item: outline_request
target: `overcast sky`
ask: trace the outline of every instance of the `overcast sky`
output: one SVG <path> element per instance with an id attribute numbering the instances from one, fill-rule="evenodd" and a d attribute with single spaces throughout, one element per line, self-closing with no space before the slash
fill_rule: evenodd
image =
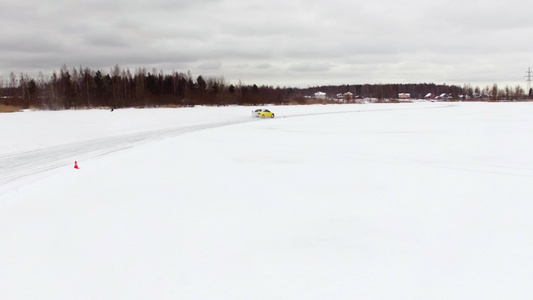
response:
<path id="1" fill-rule="evenodd" d="M 48 1 L 36 0 L 0 1 L 0 74 L 6 80 L 10 72 L 34 74 L 41 71 L 47 76 L 65 64 L 70 68 L 82 66 L 107 72 L 116 64 L 132 71 L 139 66 L 165 71 L 191 72 L 193 76 L 222 76 L 231 83 L 303 87 L 323 85 L 374 83 L 433 83 L 485 85 L 494 83 L 526 86 L 525 78 L 528 67 L 533 67 L 533 1 L 511 0 L 502 1 L 450 0 L 368 0 L 272 0 L 268 1 L 246 0 L 93 0 L 89 1 L 63 0 Z"/>

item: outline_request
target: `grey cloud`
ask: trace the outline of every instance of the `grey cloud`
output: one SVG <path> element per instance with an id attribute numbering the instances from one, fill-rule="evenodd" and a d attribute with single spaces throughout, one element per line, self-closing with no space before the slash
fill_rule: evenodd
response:
<path id="1" fill-rule="evenodd" d="M 53 3 L 29 0 L 20 0 L 9 4 L 0 3 L 0 33 L 2 62 L 0 73 L 23 72 L 40 68 L 44 71 L 58 68 L 63 64 L 108 69 L 117 63 L 125 68 L 143 66 L 201 74 L 223 76 L 227 79 L 258 83 L 301 86 L 324 83 L 443 81 L 449 83 L 480 82 L 511 79 L 519 83 L 529 63 L 529 45 L 526 37 L 532 29 L 528 14 L 533 5 L 516 0 L 498 3 L 487 1 L 462 1 L 378 0 L 363 3 L 346 0 L 320 1 L 246 1 L 228 0 L 190 1 L 179 0 L 131 1 L 116 0 L 76 1 L 59 0 Z M 522 6 L 520 10 L 509 9 Z"/>
<path id="2" fill-rule="evenodd" d="M 203 62 L 198 65 L 198 68 L 202 70 L 217 70 L 221 69 L 222 65 L 222 63 L 218 61 L 212 61 L 208 62 Z"/>
<path id="3" fill-rule="evenodd" d="M 291 64 L 288 68 L 288 70 L 292 71 L 301 72 L 324 72 L 330 70 L 332 66 L 330 63 L 326 63 L 306 62 L 301 62 L 303 63 L 299 63 Z"/>
<path id="4" fill-rule="evenodd" d="M 263 64 L 259 64 L 255 66 L 257 69 L 261 69 L 263 70 L 272 68 L 272 65 L 268 63 L 261 63 Z"/>

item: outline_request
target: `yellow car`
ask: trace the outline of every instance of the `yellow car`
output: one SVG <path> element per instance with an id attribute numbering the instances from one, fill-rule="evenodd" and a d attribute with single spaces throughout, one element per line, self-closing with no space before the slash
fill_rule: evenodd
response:
<path id="1" fill-rule="evenodd" d="M 259 115 L 262 110 L 263 109 L 256 109 L 256 110 L 252 112 L 252 116 L 255 117 L 259 117 Z"/>
<path id="2" fill-rule="evenodd" d="M 269 111 L 270 110 L 265 109 L 258 112 L 258 117 L 265 118 L 274 118 L 274 113 Z"/>

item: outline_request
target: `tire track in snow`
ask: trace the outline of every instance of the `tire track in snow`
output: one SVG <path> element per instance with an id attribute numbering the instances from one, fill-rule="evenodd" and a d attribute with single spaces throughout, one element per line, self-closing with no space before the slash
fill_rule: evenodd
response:
<path id="1" fill-rule="evenodd" d="M 0 192 L 2 187 L 8 189 L 18 186 L 16 183 L 21 178 L 33 176 L 58 168 L 73 165 L 75 160 L 85 160 L 106 155 L 115 152 L 130 148 L 150 142 L 177 136 L 197 131 L 244 123 L 254 121 L 254 119 L 250 120 L 245 120 L 221 122 L 155 130 L 90 140 L 62 145 L 41 149 L 10 154 L 0 155 Z"/>
<path id="2" fill-rule="evenodd" d="M 109 137 L 73 143 L 29 151 L 10 154 L 0 155 L 0 190 L 17 186 L 17 181 L 22 178 L 33 176 L 58 168 L 73 165 L 75 160 L 85 160 L 105 155 L 150 142 L 181 135 L 187 133 L 256 121 L 261 119 L 252 118 L 221 122 L 209 123 L 173 128 L 168 128 Z M 297 114 L 290 114 L 277 117 L 276 119 L 336 114 L 372 112 L 403 110 L 444 108 L 455 106 L 450 104 L 428 107 L 417 107 L 385 108 L 365 110 L 363 105 L 359 110 L 321 112 Z"/>

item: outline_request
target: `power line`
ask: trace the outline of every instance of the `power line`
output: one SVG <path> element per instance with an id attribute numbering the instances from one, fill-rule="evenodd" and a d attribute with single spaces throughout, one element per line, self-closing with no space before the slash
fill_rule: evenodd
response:
<path id="1" fill-rule="evenodd" d="M 526 71 L 527 75 L 523 77 L 527 78 L 526 79 L 527 85 L 527 89 L 526 93 L 529 93 L 530 89 L 531 90 L 532 74 L 531 69 L 529 66 L 527 73 Z"/>

